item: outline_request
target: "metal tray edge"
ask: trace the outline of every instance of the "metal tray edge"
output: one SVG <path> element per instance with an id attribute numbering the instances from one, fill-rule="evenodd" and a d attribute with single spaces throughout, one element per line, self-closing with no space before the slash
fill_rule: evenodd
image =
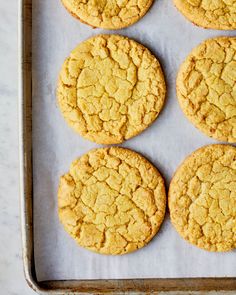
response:
<path id="1" fill-rule="evenodd" d="M 26 94 L 25 91 L 28 85 L 29 81 L 25 81 L 25 67 L 28 62 L 28 68 L 31 69 L 31 59 L 27 60 L 26 59 L 25 32 L 26 28 L 25 19 L 25 12 L 27 1 L 22 0 L 18 0 L 18 73 L 19 77 L 18 110 L 19 136 L 19 157 L 20 169 L 19 173 L 20 185 L 20 205 L 22 244 L 22 254 L 24 269 L 25 278 L 28 284 L 34 291 L 38 292 L 42 291 L 37 282 L 32 271 L 33 267 L 32 265 L 33 257 L 32 236 L 33 238 L 32 213 L 32 201 L 29 197 L 28 192 L 29 188 L 26 179 L 28 175 L 26 171 L 28 165 L 28 158 L 32 154 L 28 155 L 26 151 L 26 144 L 27 144 L 25 139 L 27 135 L 26 129 L 27 125 L 25 121 L 25 98 Z M 28 22 L 29 27 L 31 22 Z"/>

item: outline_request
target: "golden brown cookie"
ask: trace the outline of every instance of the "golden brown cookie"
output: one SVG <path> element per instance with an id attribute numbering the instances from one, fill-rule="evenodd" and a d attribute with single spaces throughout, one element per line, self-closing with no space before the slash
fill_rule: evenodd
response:
<path id="1" fill-rule="evenodd" d="M 65 7 L 71 14 L 82 22 L 96 28 L 113 29 L 119 29 L 130 26 L 136 22 L 144 16 L 147 12 L 152 4 L 153 0 L 61 0 Z"/>
<path id="2" fill-rule="evenodd" d="M 116 35 L 99 35 L 81 43 L 70 55 L 65 61 L 61 70 L 58 85 L 58 99 L 60 108 L 66 121 L 71 127 L 85 138 L 100 144 L 113 144 L 120 143 L 138 134 L 148 127 L 158 116 L 164 104 L 166 89 L 163 73 L 160 65 L 158 61 L 150 52 L 150 51 L 138 43 L 125 37 Z"/>
<path id="3" fill-rule="evenodd" d="M 218 37 L 220 38 L 209 39 L 204 42 L 194 49 L 181 66 L 177 78 L 177 94 L 181 108 L 187 117 L 196 127 L 207 135 L 221 141 L 227 141 L 232 143 L 236 143 L 236 37 Z"/>
<path id="4" fill-rule="evenodd" d="M 189 156 L 177 170 L 171 182 L 169 190 L 169 199 L 168 199 L 171 221 L 178 232 L 184 239 L 201 248 L 210 251 L 228 251 L 236 247 L 236 148 L 228 145 L 210 145 L 199 149 Z"/>
<path id="5" fill-rule="evenodd" d="M 164 182 L 162 177 L 158 171 L 144 158 L 140 155 L 130 150 L 116 147 L 96 149 L 91 151 L 72 163 L 69 173 L 61 177 L 58 194 L 59 210 L 59 217 L 66 230 L 81 246 L 93 251 L 103 254 L 119 255 L 131 252 L 143 247 L 151 240 L 158 231 L 164 218 L 166 205 L 166 198 Z"/>
<path id="6" fill-rule="evenodd" d="M 189 20 L 195 24 L 202 27 L 206 28 L 222 30 L 232 30 L 236 29 L 236 4 L 235 0 L 218 0 L 214 1 L 210 0 L 173 0 L 175 5 L 182 14 Z"/>

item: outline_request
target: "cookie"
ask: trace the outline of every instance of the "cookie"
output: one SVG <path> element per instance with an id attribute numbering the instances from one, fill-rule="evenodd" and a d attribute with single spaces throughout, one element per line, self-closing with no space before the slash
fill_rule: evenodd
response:
<path id="1" fill-rule="evenodd" d="M 209 39 L 204 42 L 194 49 L 181 66 L 177 78 L 177 94 L 181 108 L 186 116 L 196 127 L 207 135 L 217 140 L 235 143 L 236 141 L 236 63 L 236 37 L 218 37 L 220 38 Z"/>
<path id="2" fill-rule="evenodd" d="M 166 205 L 166 198 L 164 182 L 162 177 L 158 171 L 147 160 L 137 153 L 130 150 L 116 147 L 96 149 L 91 151 L 72 163 L 69 173 L 61 177 L 58 192 L 59 217 L 65 229 L 76 241 L 81 246 L 95 252 L 103 254 L 116 255 L 125 254 L 136 250 L 146 245 L 154 236 L 158 231 L 164 218 Z"/>
<path id="3" fill-rule="evenodd" d="M 171 221 L 178 233 L 187 241 L 203 249 L 210 251 L 228 251 L 236 247 L 236 148 L 228 145 L 210 145 L 199 149 L 189 156 L 178 169 L 171 182 L 169 190 L 169 199 L 168 199 Z"/>
<path id="4" fill-rule="evenodd" d="M 85 138 L 100 144 L 115 144 L 120 143 L 138 134 L 148 127 L 158 116 L 163 106 L 165 98 L 166 90 L 165 81 L 161 67 L 158 61 L 150 52 L 150 51 L 138 43 L 125 37 L 116 35 L 99 35 L 81 43 L 70 55 L 65 61 L 61 70 L 59 79 L 57 95 L 60 108 L 66 121 L 71 127 Z"/>
<path id="5" fill-rule="evenodd" d="M 91 26 L 95 28 L 112 29 L 119 29 L 127 27 L 133 24 L 143 17 L 147 12 L 151 6 L 153 2 L 153 0 L 93 0 L 61 0 L 65 7 L 71 14 L 82 22 Z"/>
<path id="6" fill-rule="evenodd" d="M 180 12 L 189 20 L 193 23 L 199 26 L 210 29 L 227 30 L 232 30 L 236 29 L 236 2 L 233 0 L 226 1 L 224 0 L 211 1 L 213 0 L 173 0 L 175 5 Z"/>

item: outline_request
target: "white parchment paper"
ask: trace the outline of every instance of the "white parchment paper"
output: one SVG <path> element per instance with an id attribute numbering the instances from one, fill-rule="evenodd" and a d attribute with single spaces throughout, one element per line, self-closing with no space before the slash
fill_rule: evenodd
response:
<path id="1" fill-rule="evenodd" d="M 168 95 L 165 107 L 157 121 L 146 131 L 140 135 L 126 142 L 122 146 L 131 148 L 145 155 L 160 171 L 166 179 L 167 185 L 177 167 L 189 153 L 202 146 L 214 142 L 192 126 L 183 115 L 177 102 L 175 90 L 175 78 L 179 66 L 191 49 L 208 37 L 234 34 L 229 32 L 211 31 L 196 27 L 187 21 L 183 17 L 174 7 L 171 0 L 157 0 L 144 18 L 132 27 L 114 32 L 91 28 L 82 24 L 70 16 L 58 0 L 33 0 L 33 153 L 34 175 L 34 238 L 35 260 L 38 280 L 81 279 L 154 278 L 203 277 L 236 276 L 236 252 L 224 253 L 209 253 L 192 246 L 180 238 L 170 223 L 168 213 L 159 234 L 144 248 L 134 253 L 122 256 L 104 256 L 90 252 L 78 246 L 63 229 L 59 222 L 57 212 L 57 191 L 59 176 L 68 171 L 70 163 L 77 157 L 98 146 L 84 139 L 75 133 L 65 122 L 57 106 L 55 92 L 58 73 L 65 58 L 76 45 L 87 38 L 100 33 L 113 33 L 122 34 L 132 38 L 148 47 L 159 59 L 163 67 L 168 85 Z"/>

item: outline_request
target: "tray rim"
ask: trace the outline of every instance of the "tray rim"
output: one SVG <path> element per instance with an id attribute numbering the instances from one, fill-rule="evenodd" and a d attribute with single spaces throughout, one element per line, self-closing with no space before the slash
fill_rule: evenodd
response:
<path id="1" fill-rule="evenodd" d="M 147 279 L 91 280 L 44 281 L 40 283 L 37 279 L 34 261 L 33 234 L 33 187 L 32 182 L 33 178 L 32 155 L 32 114 L 31 110 L 32 104 L 32 0 L 18 0 L 18 37 L 19 43 L 18 42 L 19 87 L 18 107 L 19 117 L 19 150 L 20 172 L 20 188 L 21 220 L 21 226 L 24 272 L 26 281 L 31 288 L 38 293 L 43 294 L 65 294 L 65 292 L 70 292 L 70 294 L 89 294 L 93 293 L 100 294 L 125 294 L 123 293 L 141 294 L 164 291 L 181 291 L 187 294 L 192 291 L 205 291 L 205 293 L 212 291 L 236 291 L 236 278 L 195 278 L 161 279 Z"/>

